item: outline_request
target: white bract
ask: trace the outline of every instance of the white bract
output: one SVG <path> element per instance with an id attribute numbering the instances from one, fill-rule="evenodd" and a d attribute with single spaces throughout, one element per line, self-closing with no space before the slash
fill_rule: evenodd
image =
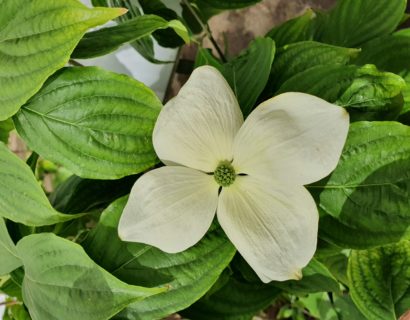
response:
<path id="1" fill-rule="evenodd" d="M 180 252 L 196 244 L 204 235 L 210 226 L 215 215 L 226 234 L 244 258 L 264 282 L 302 278 L 301 270 L 311 259 L 316 249 L 318 225 L 318 212 L 314 201 L 304 186 L 327 176 L 336 166 L 346 139 L 349 123 L 348 113 L 343 109 L 311 95 L 300 93 L 285 93 L 263 102 L 248 117 L 245 122 L 234 94 L 226 81 L 215 68 L 205 66 L 196 69 L 177 96 L 167 103 L 159 115 L 153 134 L 153 144 L 159 158 L 167 165 L 144 174 L 134 185 L 119 224 L 119 235 L 124 240 L 149 244 L 169 253 Z"/>

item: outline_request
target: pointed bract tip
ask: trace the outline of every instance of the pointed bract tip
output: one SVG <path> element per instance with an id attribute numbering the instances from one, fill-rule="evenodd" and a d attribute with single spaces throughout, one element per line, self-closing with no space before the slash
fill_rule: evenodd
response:
<path id="1" fill-rule="evenodd" d="M 118 8 L 119 14 L 120 12 L 119 16 L 126 14 L 129 10 L 125 8 Z"/>
<path id="2" fill-rule="evenodd" d="M 299 269 L 295 271 L 292 275 L 292 279 L 297 280 L 301 280 L 303 277 L 302 270 Z"/>

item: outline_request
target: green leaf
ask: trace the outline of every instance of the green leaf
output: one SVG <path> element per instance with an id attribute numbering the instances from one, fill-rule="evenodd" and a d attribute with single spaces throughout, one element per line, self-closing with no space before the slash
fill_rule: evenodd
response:
<path id="1" fill-rule="evenodd" d="M 60 212 L 69 213 L 73 213 L 88 212 L 95 209 L 104 208 L 116 199 L 129 193 L 134 183 L 138 177 L 137 175 L 128 176 L 118 180 L 100 180 L 84 179 L 77 176 L 73 175 L 58 186 L 56 190 L 50 194 L 49 199 L 54 208 Z"/>
<path id="2" fill-rule="evenodd" d="M 340 254 L 333 255 L 326 257 L 322 258 L 321 261 L 335 277 L 336 279 L 346 285 L 348 285 L 347 274 L 347 270 L 348 258 L 346 254 L 344 253 L 338 253 Z"/>
<path id="3" fill-rule="evenodd" d="M 159 319 L 187 307 L 204 295 L 215 282 L 224 269 L 230 262 L 235 252 L 233 245 L 228 241 L 220 228 L 213 228 L 208 233 L 197 245 L 183 252 L 176 254 L 167 254 L 153 247 L 142 244 L 120 242 L 117 233 L 117 226 L 123 209 L 128 198 L 120 198 L 103 212 L 99 224 L 89 235 L 84 244 L 86 250 L 93 260 L 117 277 L 122 280 L 135 285 L 154 286 L 169 284 L 170 290 L 164 293 L 148 298 L 143 301 L 130 305 L 114 319 Z"/>
<path id="4" fill-rule="evenodd" d="M 290 92 L 294 91 L 299 92 L 303 92 L 318 96 L 330 102 L 346 108 L 349 111 L 352 121 L 365 120 L 383 120 L 396 119 L 402 107 L 403 103 L 401 92 L 405 85 L 404 79 L 392 73 L 382 72 L 378 71 L 373 65 L 367 65 L 360 67 L 353 65 L 344 66 L 342 65 L 320 65 L 308 69 L 293 76 L 282 85 L 277 93 Z"/>
<path id="5" fill-rule="evenodd" d="M 299 300 L 305 307 L 309 312 L 309 314 L 318 319 L 323 320 L 363 320 L 363 316 L 356 307 L 348 295 L 332 295 L 332 302 L 329 298 L 329 295 L 326 293 L 316 293 L 314 294 L 310 294 L 306 297 L 300 297 Z"/>
<path id="6" fill-rule="evenodd" d="M 0 142 L 0 217 L 4 217 L 16 222 L 22 223 L 28 226 L 36 226 L 49 225 L 77 218 L 82 215 L 71 215 L 59 213 L 53 209 L 44 193 L 29 167 L 20 159 L 10 151 L 4 144 Z"/>
<path id="7" fill-rule="evenodd" d="M 307 266 L 302 269 L 303 277 L 301 280 L 290 280 L 282 282 L 271 282 L 270 284 L 280 288 L 285 291 L 290 292 L 297 294 L 303 294 L 319 292 L 339 292 L 340 290 L 339 285 L 337 281 L 327 268 L 327 267 L 317 260 L 316 259 L 312 259 Z"/>
<path id="8" fill-rule="evenodd" d="M 8 120 L 0 121 L 0 141 L 6 144 L 7 144 L 10 130 L 13 130 L 14 126 L 12 120 L 13 119 L 6 119 Z"/>
<path id="9" fill-rule="evenodd" d="M 222 73 L 230 85 L 238 99 L 240 106 L 245 117 L 251 112 L 258 98 L 265 86 L 268 80 L 272 63 L 275 55 L 275 44 L 270 38 L 257 38 L 251 43 L 249 47 L 238 56 L 226 64 L 223 65 L 222 69 Z"/>
<path id="10" fill-rule="evenodd" d="M 154 125 L 162 104 L 152 90 L 148 88 L 143 84 L 124 75 L 115 74 L 95 67 L 65 68 L 46 83 L 39 93 L 23 106 L 14 118 L 16 129 L 31 148 L 45 158 L 57 163 L 61 164 L 75 174 L 84 178 L 105 179 L 114 179 L 143 171 L 155 164 L 157 160 L 152 144 L 151 138 Z"/>
<path id="11" fill-rule="evenodd" d="M 320 226 L 319 235 L 326 240 L 341 247 L 354 248 L 365 248 L 395 242 L 410 235 L 410 198 L 409 194 L 410 186 L 410 128 L 397 122 L 358 122 L 351 125 L 347 141 L 338 165 L 329 178 L 307 187 L 317 197 L 318 205 L 323 214 L 320 219 Z"/>
<path id="12" fill-rule="evenodd" d="M 406 8 L 406 0 L 339 0 L 335 8 L 329 13 L 320 29 L 321 33 L 316 36 L 315 39 L 327 43 L 347 47 L 355 47 L 371 39 L 393 32 L 401 22 Z"/>
<path id="13" fill-rule="evenodd" d="M 215 57 L 213 55 L 210 49 L 202 48 L 198 48 L 197 55 L 196 55 L 194 68 L 196 68 L 203 65 L 209 65 L 214 67 L 220 71 L 222 72 L 222 63 Z"/>
<path id="14" fill-rule="evenodd" d="M 289 20 L 282 24 L 274 28 L 267 33 L 266 36 L 272 38 L 278 48 L 282 47 L 286 45 L 301 41 L 313 40 L 314 36 L 314 23 L 316 18 L 316 14 L 312 9 L 307 9 L 305 13 L 302 15 L 293 19 Z"/>
<path id="15" fill-rule="evenodd" d="M 277 281 L 272 281 L 267 285 L 279 288 L 282 290 L 296 294 L 303 294 L 326 291 L 329 292 L 339 292 L 339 284 L 329 271 L 322 263 L 315 259 L 312 259 L 308 265 L 302 269 L 303 276 L 301 280 L 290 280 L 281 282 Z M 239 257 L 235 257 L 231 266 L 237 269 L 248 282 L 262 284 L 262 283 L 256 274 L 243 258 Z"/>
<path id="16" fill-rule="evenodd" d="M 47 1 L 39 0 L 28 1 L 24 0 L 1 0 L 0 23 L 0 120 L 4 120 L 15 114 L 21 106 L 34 94 L 39 90 L 48 77 L 67 63 L 71 53 L 88 28 L 102 24 L 124 13 L 124 9 L 95 8 L 91 10 L 76 0 L 51 0 Z"/>
<path id="17" fill-rule="evenodd" d="M 396 73 L 402 76 L 406 82 L 406 87 L 403 91 L 404 103 L 403 109 L 401 112 L 401 118 L 407 120 L 406 123 L 410 125 L 410 29 L 405 29 L 390 35 L 383 36 L 368 42 L 362 46 L 362 51 L 355 62 L 359 65 L 370 63 L 375 64 L 379 69 Z"/>
<path id="18" fill-rule="evenodd" d="M 0 276 L 8 274 L 15 269 L 21 266 L 22 264 L 19 258 L 14 244 L 10 237 L 4 220 L 0 216 L 0 255 L 1 259 L 0 264 Z"/>
<path id="19" fill-rule="evenodd" d="M 334 46 L 312 41 L 303 41 L 288 45 L 287 45 L 277 51 L 276 57 L 271 72 L 271 80 L 269 84 L 272 93 L 274 92 L 287 80 L 301 72 L 313 67 L 320 65 L 345 65 L 358 54 L 360 50 Z"/>
<path id="20" fill-rule="evenodd" d="M 29 235 L 17 243 L 17 250 L 24 264 L 25 274 L 23 282 L 23 301 L 27 306 L 33 320 L 57 319 L 62 320 L 80 319 L 85 320 L 102 320 L 109 319 L 129 304 L 159 293 L 163 292 L 166 288 L 146 288 L 129 285 L 119 280 L 97 265 L 90 259 L 79 245 L 49 233 Z"/>
<path id="21" fill-rule="evenodd" d="M 3 318 L 3 320 L 32 320 L 23 304 L 12 304 L 5 309 L 5 314 Z"/>
<path id="22" fill-rule="evenodd" d="M 350 290 L 352 298 L 359 310 L 365 315 L 367 319 L 376 320 L 393 320 L 397 319 L 408 310 L 410 303 L 410 241 L 403 241 L 395 244 L 370 250 L 352 251 L 349 261 L 348 271 L 348 275 L 350 282 Z"/>
<path id="23" fill-rule="evenodd" d="M 143 10 L 144 14 L 153 14 L 158 16 L 170 22 L 170 25 L 173 29 L 158 30 L 153 33 L 153 36 L 156 40 L 160 46 L 172 48 L 176 48 L 181 46 L 185 43 L 189 43 L 190 39 L 186 27 L 178 20 L 179 18 L 176 12 L 164 5 L 162 1 L 158 0 L 138 0 L 139 4 Z"/>
<path id="24" fill-rule="evenodd" d="M 251 320 L 255 314 L 270 305 L 275 298 L 279 295 L 280 290 L 274 287 L 261 283 L 250 283 L 232 276 L 223 281 L 223 285 L 216 284 L 217 287 L 215 291 L 208 294 L 187 309 L 180 313 L 186 318 L 198 320 Z"/>
<path id="25" fill-rule="evenodd" d="M 262 0 L 197 0 L 199 3 L 203 3 L 209 6 L 219 9 L 234 9 L 246 7 L 257 3 L 261 1 Z"/>
<path id="26" fill-rule="evenodd" d="M 143 15 L 121 23 L 118 25 L 111 27 L 104 28 L 99 30 L 87 33 L 85 35 L 73 52 L 71 56 L 74 58 L 91 58 L 109 53 L 119 48 L 122 44 L 140 39 L 152 34 L 156 30 L 172 27 L 185 41 L 189 42 L 188 30 L 178 21 L 167 21 L 159 16 L 151 15 Z"/>

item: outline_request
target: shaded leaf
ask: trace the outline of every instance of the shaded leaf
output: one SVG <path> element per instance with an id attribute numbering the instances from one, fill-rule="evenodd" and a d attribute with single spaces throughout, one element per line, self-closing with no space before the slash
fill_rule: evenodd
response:
<path id="1" fill-rule="evenodd" d="M 134 285 L 155 286 L 169 284 L 169 291 L 130 305 L 114 319 L 158 319 L 187 307 L 206 293 L 229 263 L 236 250 L 223 234 L 221 229 L 213 227 L 203 239 L 195 246 L 183 252 L 175 254 L 168 254 L 148 245 L 122 242 L 118 237 L 117 232 L 118 221 L 128 198 L 120 198 L 105 210 L 101 217 L 99 225 L 92 231 L 84 244 L 86 250 L 95 261 L 120 279 Z"/>
<path id="2" fill-rule="evenodd" d="M 338 165 L 329 178 L 311 185 L 307 188 L 316 195 L 321 213 L 319 235 L 326 240 L 341 247 L 354 248 L 365 248 L 399 241 L 402 237 L 409 237 L 410 227 L 410 128 L 397 122 L 358 122 L 351 125 L 347 141 Z"/>
<path id="3" fill-rule="evenodd" d="M 353 250 L 349 259 L 348 275 L 350 282 L 350 289 L 353 300 L 361 312 L 365 315 L 367 319 L 376 320 L 393 320 L 397 319 L 407 311 L 410 305 L 410 241 L 403 241 L 396 244 L 369 250 L 365 250 L 357 251 Z"/>
<path id="4" fill-rule="evenodd" d="M 167 21 L 158 16 L 152 15 L 143 15 L 120 23 L 119 25 L 100 29 L 92 32 L 86 33 L 74 51 L 71 56 L 74 58 L 91 58 L 109 53 L 119 48 L 122 44 L 141 39 L 152 34 L 155 30 L 167 28 L 172 28 L 187 41 L 189 41 L 189 37 L 185 28 L 180 22 L 175 20 Z"/>

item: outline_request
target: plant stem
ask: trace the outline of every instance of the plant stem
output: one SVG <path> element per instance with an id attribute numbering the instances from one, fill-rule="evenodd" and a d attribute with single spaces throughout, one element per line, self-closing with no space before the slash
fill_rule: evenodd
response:
<path id="1" fill-rule="evenodd" d="M 3 301 L 5 302 L 0 302 L 0 306 L 10 307 L 11 306 L 19 304 L 23 304 L 19 301 Z"/>
<path id="2" fill-rule="evenodd" d="M 182 0 L 182 1 L 186 6 L 200 25 L 202 29 L 205 33 L 218 53 L 218 54 L 223 62 L 226 64 L 227 60 L 225 56 L 214 38 L 207 23 L 204 23 L 195 10 L 191 5 L 188 0 Z"/>

